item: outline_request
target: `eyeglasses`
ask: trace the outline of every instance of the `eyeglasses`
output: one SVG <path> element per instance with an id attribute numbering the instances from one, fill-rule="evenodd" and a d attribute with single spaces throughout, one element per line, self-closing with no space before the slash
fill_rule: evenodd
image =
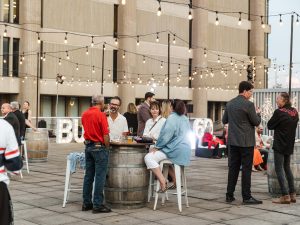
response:
<path id="1" fill-rule="evenodd" d="M 115 106 L 119 107 L 120 105 L 112 103 L 110 103 L 111 106 Z"/>

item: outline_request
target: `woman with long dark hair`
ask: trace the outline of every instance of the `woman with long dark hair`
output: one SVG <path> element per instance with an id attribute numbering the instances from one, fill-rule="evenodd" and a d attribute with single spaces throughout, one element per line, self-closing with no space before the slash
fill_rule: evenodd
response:
<path id="1" fill-rule="evenodd" d="M 164 192 L 168 189 L 167 185 L 167 181 L 159 167 L 159 162 L 165 159 L 169 159 L 172 163 L 183 166 L 187 166 L 190 162 L 191 149 L 191 145 L 188 136 L 191 130 L 190 125 L 188 119 L 185 115 L 186 109 L 184 102 L 180 100 L 174 100 L 172 104 L 173 111 L 167 119 L 162 128 L 160 134 L 156 143 L 154 147 L 150 148 L 150 152 L 145 156 L 145 161 L 147 168 L 152 170 L 152 171 L 158 179 L 160 183 L 161 188 L 159 192 Z M 175 176 L 173 182 L 176 184 Z"/>
<path id="2" fill-rule="evenodd" d="M 275 170 L 281 190 L 282 194 L 280 198 L 273 200 L 273 203 L 284 204 L 288 204 L 291 202 L 296 203 L 296 194 L 294 184 L 294 180 L 292 172 L 290 166 L 290 160 L 293 153 L 295 138 L 296 130 L 299 119 L 298 113 L 296 109 L 291 106 L 290 97 L 288 93 L 282 91 L 277 97 L 276 101 L 278 108 L 274 113 L 271 119 L 269 120 L 267 125 L 269 130 L 274 130 L 274 141 L 273 145 Z"/>

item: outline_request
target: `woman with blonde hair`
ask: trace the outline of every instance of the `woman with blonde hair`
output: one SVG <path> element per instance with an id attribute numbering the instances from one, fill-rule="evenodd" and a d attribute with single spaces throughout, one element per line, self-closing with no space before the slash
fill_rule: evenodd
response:
<path id="1" fill-rule="evenodd" d="M 137 109 L 134 103 L 129 103 L 127 107 L 127 112 L 124 113 L 124 117 L 126 118 L 128 125 L 129 130 L 132 134 L 130 135 L 136 135 L 138 126 L 137 113 Z"/>
<path id="2" fill-rule="evenodd" d="M 165 118 L 169 118 L 168 117 L 172 112 L 173 111 L 172 108 L 171 101 L 169 100 L 165 100 L 162 102 L 161 109 L 161 116 Z"/>

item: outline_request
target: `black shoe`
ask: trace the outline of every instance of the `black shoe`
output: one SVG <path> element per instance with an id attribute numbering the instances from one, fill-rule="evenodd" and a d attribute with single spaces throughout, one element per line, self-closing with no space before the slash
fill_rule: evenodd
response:
<path id="1" fill-rule="evenodd" d="M 92 214 L 93 212 L 94 214 L 97 213 L 109 213 L 113 211 L 108 207 L 104 205 L 102 205 L 98 208 L 93 208 Z"/>
<path id="2" fill-rule="evenodd" d="M 246 200 L 244 198 L 243 203 L 245 205 L 254 205 L 261 204 L 264 202 L 262 201 L 254 199 L 256 198 L 251 197 L 250 198 Z"/>
<path id="3" fill-rule="evenodd" d="M 84 205 L 83 203 L 82 207 L 82 211 L 88 211 L 93 209 L 93 205 L 92 204 L 88 205 Z"/>
<path id="4" fill-rule="evenodd" d="M 235 199 L 233 195 L 226 194 L 226 201 L 227 203 L 231 203 L 231 202 L 235 201 Z"/>

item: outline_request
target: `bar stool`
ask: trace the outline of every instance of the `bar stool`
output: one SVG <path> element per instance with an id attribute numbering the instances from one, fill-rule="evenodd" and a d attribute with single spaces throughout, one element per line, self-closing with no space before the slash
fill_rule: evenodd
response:
<path id="1" fill-rule="evenodd" d="M 64 192 L 63 207 L 62 205 L 63 209 L 65 207 L 67 202 L 69 198 L 69 195 L 70 191 L 80 191 L 83 189 L 81 188 L 72 188 L 71 190 L 71 179 L 72 173 L 76 172 L 75 171 L 71 171 L 71 154 L 82 154 L 80 153 L 70 153 L 67 157 L 67 164 L 66 168 L 65 183 Z M 73 163 L 76 163 L 77 165 L 77 161 Z M 81 157 L 83 157 L 82 155 Z"/>
<path id="2" fill-rule="evenodd" d="M 154 188 L 157 184 L 157 180 L 155 180 L 155 176 L 153 176 L 153 174 L 151 170 L 150 171 L 149 181 L 148 192 L 148 202 L 150 202 L 151 198 L 156 196 L 153 194 L 155 193 L 154 190 Z M 170 200 L 168 198 L 168 193 L 166 190 L 165 194 L 166 200 Z"/>
<path id="3" fill-rule="evenodd" d="M 26 163 L 27 173 L 29 174 L 30 173 L 29 168 L 28 161 L 27 146 L 26 141 L 24 140 L 20 143 L 22 143 L 24 154 L 24 162 Z"/>
<path id="4" fill-rule="evenodd" d="M 182 194 L 185 194 L 186 207 L 189 207 L 187 192 L 186 178 L 184 168 L 184 166 L 181 166 L 174 164 L 175 169 L 176 185 L 176 192 L 178 204 L 179 211 L 182 212 L 182 202 L 181 198 Z M 162 171 L 165 178 L 167 178 L 169 166 L 165 167 L 163 166 L 167 164 L 172 165 L 173 163 L 169 160 L 162 160 L 160 163 L 160 167 Z M 159 182 L 157 182 L 156 189 L 155 197 L 154 208 L 152 209 L 156 210 L 158 199 L 158 192 L 160 188 L 160 186 Z M 165 200 L 165 195 L 163 195 L 162 200 L 163 205 Z M 182 191 L 181 185 L 183 185 L 183 189 Z"/>

